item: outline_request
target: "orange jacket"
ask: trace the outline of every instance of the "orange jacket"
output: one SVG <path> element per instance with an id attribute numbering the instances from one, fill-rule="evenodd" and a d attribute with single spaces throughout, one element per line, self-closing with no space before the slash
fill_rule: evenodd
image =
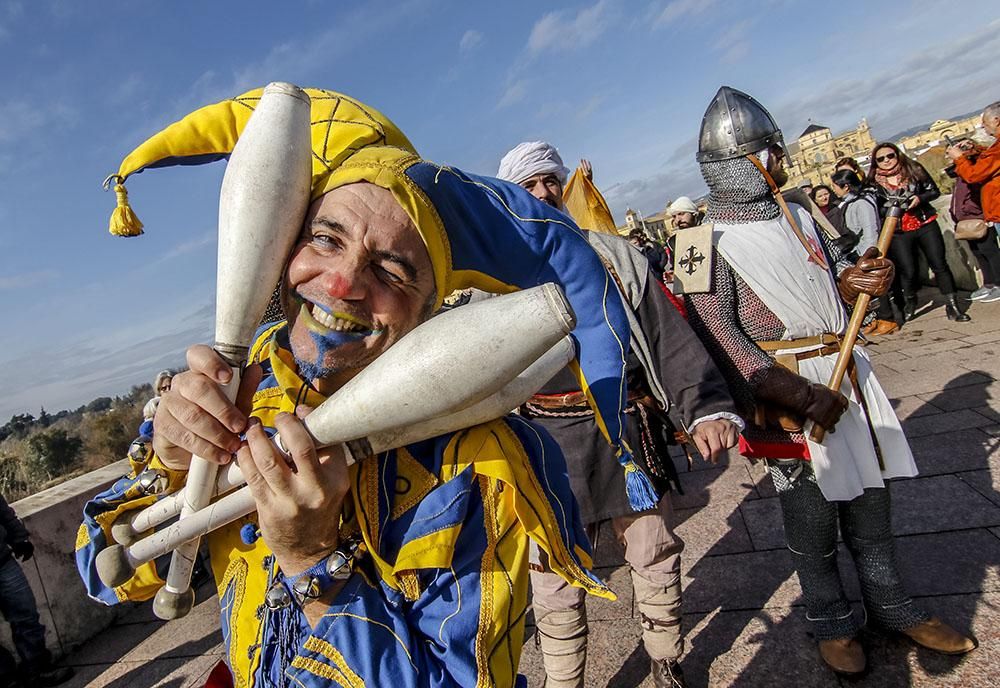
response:
<path id="1" fill-rule="evenodd" d="M 981 152 L 975 162 L 964 156 L 956 160 L 955 168 L 958 175 L 969 184 L 976 184 L 981 186 L 981 201 L 985 220 L 989 222 L 1000 222 L 1000 139 L 989 148 Z"/>

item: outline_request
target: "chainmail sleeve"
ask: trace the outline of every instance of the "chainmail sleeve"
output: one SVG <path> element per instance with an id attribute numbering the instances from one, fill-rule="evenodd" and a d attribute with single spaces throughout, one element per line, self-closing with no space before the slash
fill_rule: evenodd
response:
<path id="1" fill-rule="evenodd" d="M 753 407 L 753 394 L 749 380 L 759 379 L 762 373 L 774 364 L 773 360 L 755 344 L 750 335 L 743 329 L 739 312 L 739 297 L 735 274 L 728 262 L 713 248 L 712 290 L 707 293 L 686 294 L 685 299 L 690 325 L 701 340 L 721 371 L 728 384 L 739 409 L 744 412 Z"/>

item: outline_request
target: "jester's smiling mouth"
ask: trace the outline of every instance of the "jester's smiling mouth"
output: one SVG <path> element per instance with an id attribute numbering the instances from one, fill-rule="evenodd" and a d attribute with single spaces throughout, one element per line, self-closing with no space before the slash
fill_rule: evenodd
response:
<path id="1" fill-rule="evenodd" d="M 338 311 L 333 311 L 319 304 L 311 302 L 299 296 L 302 301 L 301 312 L 308 316 L 306 322 L 316 326 L 309 329 L 324 329 L 330 331 L 366 336 L 380 333 L 382 328 L 375 324 L 366 322 L 352 315 Z"/>
<path id="2" fill-rule="evenodd" d="M 373 330 L 373 327 L 345 313 L 333 311 L 328 312 L 317 304 L 311 304 L 310 315 L 320 324 L 332 330 L 340 332 L 358 332 L 366 330 Z"/>

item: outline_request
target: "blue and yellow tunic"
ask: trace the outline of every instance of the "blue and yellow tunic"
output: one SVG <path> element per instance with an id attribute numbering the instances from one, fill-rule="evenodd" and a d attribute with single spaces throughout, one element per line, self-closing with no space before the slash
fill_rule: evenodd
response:
<path id="1" fill-rule="evenodd" d="M 395 688 L 414 686 L 506 686 L 520 684 L 517 673 L 527 605 L 528 538 L 546 551 L 553 568 L 569 582 L 601 597 L 614 597 L 590 572 L 590 554 L 559 448 L 545 432 L 516 417 L 510 417 L 373 456 L 350 467 L 350 504 L 345 505 L 341 536 L 360 534 L 364 553 L 351 578 L 314 629 L 296 607 L 272 612 L 263 604 L 265 593 L 278 571 L 271 552 L 261 538 L 248 545 L 239 531 L 256 520 L 255 513 L 207 535 L 213 573 L 218 587 L 227 660 L 237 686 L 347 686 L 382 685 L 391 680 Z M 114 590 L 102 585 L 93 564 L 97 553 L 111 541 L 110 526 L 120 514 L 147 506 L 163 495 L 141 496 L 136 485 L 137 468 L 87 504 L 77 540 L 77 564 L 91 596 L 107 604 L 151 598 L 163 582 L 151 563 L 139 568 L 134 578 Z M 283 323 L 262 331 L 250 357 L 264 367 L 264 378 L 253 399 L 253 414 L 269 427 L 279 411 L 293 412 L 296 404 L 318 405 L 324 400 L 298 376 Z M 166 470 L 154 455 L 149 464 L 168 475 L 171 491 L 182 487 L 185 474 Z"/>

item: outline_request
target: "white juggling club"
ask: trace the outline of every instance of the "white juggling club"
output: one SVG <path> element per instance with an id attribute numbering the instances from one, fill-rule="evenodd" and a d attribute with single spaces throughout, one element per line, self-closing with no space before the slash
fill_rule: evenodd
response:
<path id="1" fill-rule="evenodd" d="M 310 99 L 302 90 L 288 83 L 273 83 L 267 86 L 232 152 L 225 173 L 220 194 L 215 349 L 233 369 L 232 381 L 225 386 L 226 395 L 234 401 L 252 338 L 302 226 L 309 201 L 311 173 Z M 186 615 L 195 597 L 190 587 L 190 577 L 199 542 L 196 538 L 174 550 L 165 586 L 155 596 L 153 608 L 158 618 L 171 619 Z M 208 505 L 215 491 L 217 464 L 192 456 L 181 514 L 182 520 Z"/>
<path id="2" fill-rule="evenodd" d="M 567 335 L 576 322 L 558 286 L 545 286 L 477 303 L 437 316 L 404 337 L 314 411 L 304 421 L 319 446 L 363 439 L 375 453 L 497 418 L 527 399 L 571 359 L 575 348 Z M 182 520 L 126 548 L 116 544 L 98 554 L 98 574 L 107 585 L 119 585 L 133 575 L 136 566 L 169 550 L 180 539 L 202 534 L 253 511 L 253 500 L 246 489 L 222 498 L 197 515 L 198 522 Z M 133 523 L 116 526 L 137 531 L 172 517 L 170 505 L 177 497 L 167 497 L 140 514 Z M 229 467 L 220 479 L 219 490 L 243 483 L 236 467 Z M 485 365 L 477 351 L 489 352 L 490 363 Z"/>

